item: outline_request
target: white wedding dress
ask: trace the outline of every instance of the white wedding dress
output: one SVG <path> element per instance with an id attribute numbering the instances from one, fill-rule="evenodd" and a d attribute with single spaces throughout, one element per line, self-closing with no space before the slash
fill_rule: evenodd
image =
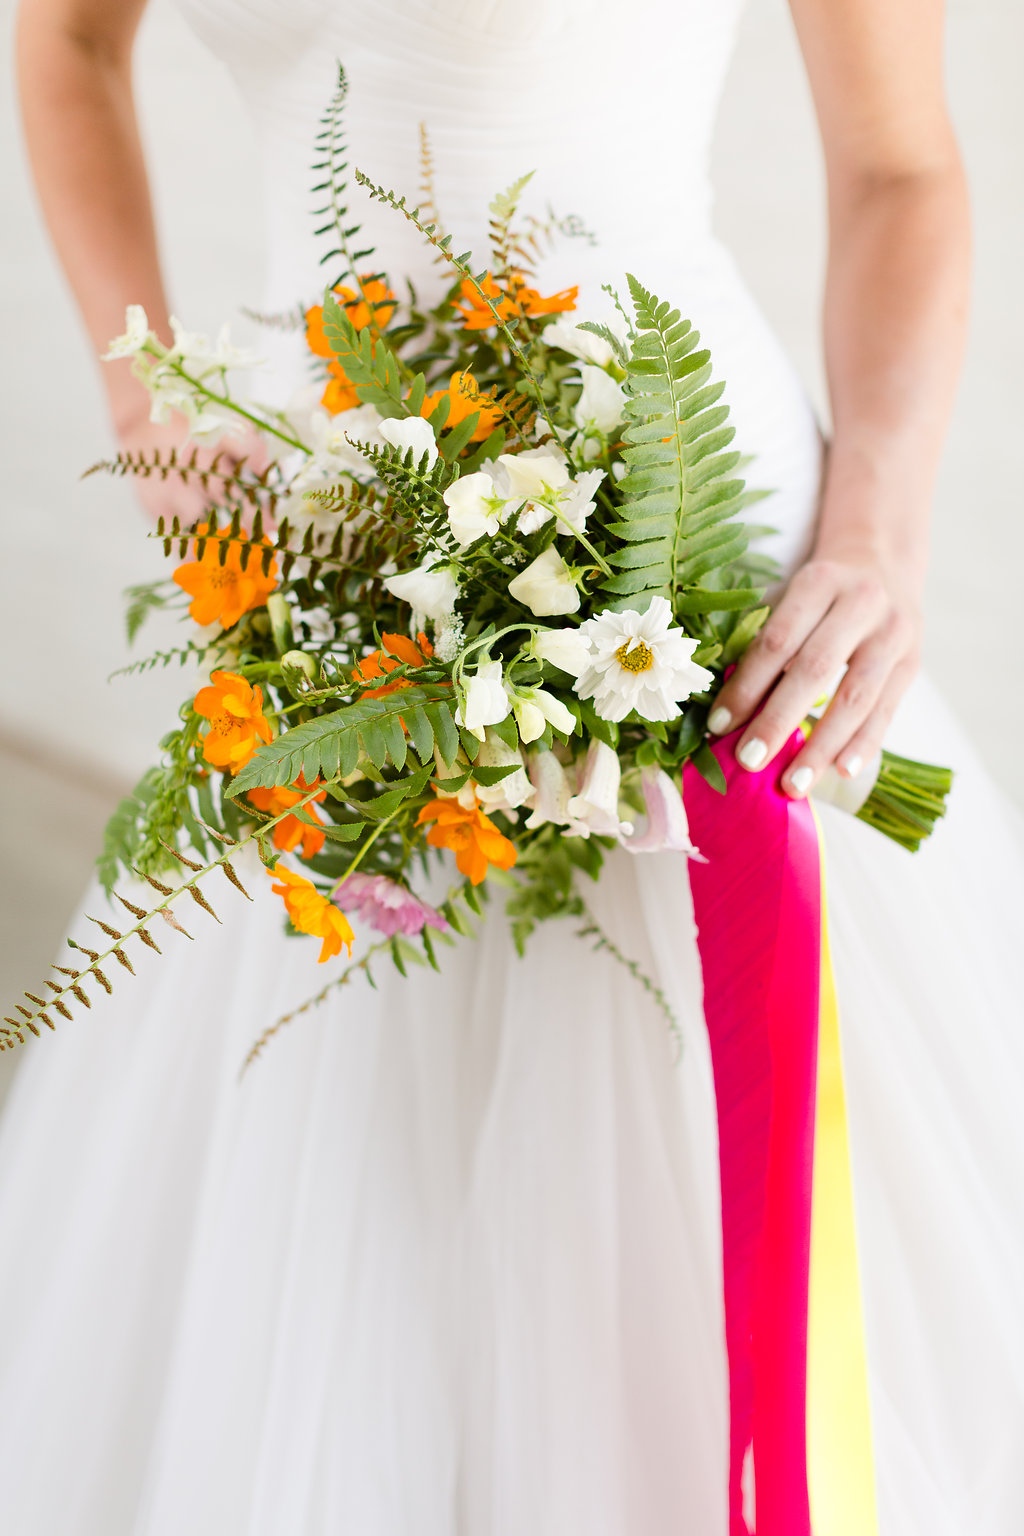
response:
<path id="1" fill-rule="evenodd" d="M 322 984 L 314 940 L 284 939 L 279 904 L 256 869 L 254 907 L 224 886 L 215 896 L 224 928 L 201 916 L 195 945 L 167 931 L 162 960 L 145 952 L 111 999 L 28 1048 L 0 1132 L 0 1520 L 10 1536 L 726 1536 L 728 1438 L 715 1121 L 687 872 L 677 855 L 613 858 L 592 903 L 603 924 L 663 987 L 683 1024 L 682 1060 L 648 997 L 614 961 L 553 924 L 517 959 L 495 901 L 479 942 L 444 951 L 444 972 L 401 979 L 384 964 L 290 1026 L 240 1082 L 239 1066 L 255 1035 Z M 567 0 L 187 0 L 195 26 L 232 69 L 250 109 L 267 179 L 268 309 L 311 299 L 320 280 L 309 212 L 311 141 L 342 58 L 350 75 L 350 161 L 417 201 L 417 123 L 430 127 L 443 219 L 484 260 L 485 207 L 495 191 L 534 167 L 533 207 L 579 214 L 600 243 L 564 242 L 543 269 L 544 289 L 579 280 L 590 313 L 627 268 L 690 315 L 711 345 L 756 482 L 778 488 L 763 514 L 781 528 L 775 550 L 790 568 L 807 546 L 820 478 L 820 437 L 797 379 L 710 230 L 709 139 L 737 16 L 731 0 Z M 910 691 L 889 745 L 958 769 L 950 816 L 916 858 L 842 813 L 824 810 L 833 948 L 842 1015 L 882 1536 L 1019 1536 L 1024 1508 L 1024 1029 L 1020 967 L 1024 877 L 1013 819 L 945 709 L 923 681 Z M 354 192 L 352 202 L 390 272 L 438 282 L 409 225 Z M 301 364 L 289 338 L 272 337 L 293 384 Z"/>

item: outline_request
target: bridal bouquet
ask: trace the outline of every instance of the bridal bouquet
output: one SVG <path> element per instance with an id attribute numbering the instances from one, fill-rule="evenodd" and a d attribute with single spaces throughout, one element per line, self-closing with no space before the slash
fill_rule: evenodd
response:
<path id="1" fill-rule="evenodd" d="M 216 869 L 241 889 L 233 856 L 253 843 L 293 928 L 320 940 L 320 961 L 360 944 L 359 967 L 384 948 L 402 971 L 411 960 L 437 965 L 436 945 L 470 931 L 486 881 L 507 886 L 507 914 L 520 947 L 538 920 L 571 913 L 613 951 L 589 918 L 576 879 L 598 875 L 607 850 L 678 850 L 693 857 L 680 785 L 686 762 L 722 791 L 726 780 L 706 738 L 706 721 L 722 672 L 736 662 L 769 614 L 762 597 L 774 566 L 750 547 L 765 530 L 739 517 L 761 494 L 745 487 L 720 382 L 694 328 L 632 276 L 603 321 L 574 322 L 576 289 L 546 295 L 536 288 L 535 256 L 551 235 L 581 236 L 574 221 L 520 221 L 523 179 L 492 202 L 487 268 L 455 253 L 432 206 L 428 161 L 423 212 L 356 173 L 368 193 L 414 223 L 452 279 L 440 303 L 425 309 L 412 289 L 401 299 L 364 247 L 345 203 L 342 81 L 319 138 L 320 185 L 335 271 L 321 304 L 274 321 L 304 327 L 313 383 L 288 411 L 271 410 L 237 393 L 230 375 L 254 362 L 222 337 L 214 344 L 175 325 L 173 346 L 162 345 L 137 307 L 107 356 L 131 356 L 158 421 L 183 413 L 192 443 L 179 453 L 121 456 L 107 467 L 121 474 L 176 476 L 201 485 L 207 509 L 195 524 L 160 523 L 156 531 L 176 565 L 166 582 L 133 590 L 130 630 L 154 607 L 179 603 L 192 629 L 182 648 L 141 662 L 196 661 L 207 677 L 161 744 L 161 757 L 112 817 L 99 869 L 109 892 L 122 874 L 140 876 L 157 898 L 145 905 L 115 892 L 131 923 L 97 920 L 107 948 L 84 950 L 0 1035 L 6 1047 L 87 997 L 86 978 L 110 991 L 109 959 L 131 970 L 125 944 L 132 935 L 155 949 L 154 918 L 180 928 L 183 901 L 213 910 L 200 882 Z M 949 773 L 887 757 L 859 815 L 913 849 L 942 813 Z M 258 469 L 225 450 L 233 427 L 256 428 L 267 452 Z M 427 900 L 423 880 L 440 860 L 453 877 L 445 895 Z"/>

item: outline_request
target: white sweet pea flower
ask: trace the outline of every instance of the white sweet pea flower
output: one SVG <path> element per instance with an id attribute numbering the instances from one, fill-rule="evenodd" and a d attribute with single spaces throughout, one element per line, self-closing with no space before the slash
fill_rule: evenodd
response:
<path id="1" fill-rule="evenodd" d="M 581 328 L 579 322 L 560 317 L 544 327 L 543 338 L 546 345 L 554 345 L 585 362 L 604 368 L 616 359 L 613 348 L 605 339 Z M 616 307 L 596 318 L 626 345 L 628 337 L 628 329 L 624 317 Z"/>
<path id="2" fill-rule="evenodd" d="M 508 589 L 510 596 L 525 606 L 536 616 L 551 616 L 579 611 L 581 600 L 580 593 L 566 564 L 554 545 L 550 545 L 509 582 Z"/>
<path id="3" fill-rule="evenodd" d="M 641 780 L 645 800 L 646 826 L 643 831 L 625 839 L 624 846 L 634 854 L 664 851 L 678 851 L 702 862 L 706 862 L 690 840 L 687 818 L 681 790 L 664 771 L 656 767 L 647 767 L 642 771 Z"/>
<path id="4" fill-rule="evenodd" d="M 569 834 L 585 837 L 592 835 L 610 836 L 619 839 L 629 836 L 633 830 L 632 822 L 619 820 L 618 801 L 621 773 L 621 767 L 617 753 L 605 743 L 593 738 L 581 768 L 577 767 L 577 791 L 568 802 Z"/>
<path id="5" fill-rule="evenodd" d="M 527 761 L 527 768 L 534 791 L 533 808 L 525 824 L 527 828 L 533 828 L 549 822 L 558 825 L 567 825 L 570 820 L 568 805 L 573 793 L 573 787 L 564 767 L 552 751 L 541 751 L 529 754 Z"/>
<path id="6" fill-rule="evenodd" d="M 512 454 L 500 454 L 497 462 L 507 475 L 508 501 L 522 503 L 518 519 L 518 530 L 525 534 L 535 531 L 556 514 L 560 527 L 569 526 L 582 532 L 588 514 L 593 508 L 593 494 L 603 477 L 602 470 L 588 471 L 575 481 L 570 478 L 568 460 L 562 454 L 543 447 Z"/>
<path id="7" fill-rule="evenodd" d="M 532 800 L 534 791 L 525 769 L 522 753 L 518 748 L 511 748 L 492 732 L 485 732 L 474 766 L 497 768 L 515 766 L 516 770 L 494 785 L 488 786 L 472 781 L 477 799 L 488 814 L 494 811 L 511 812 Z"/>
<path id="8" fill-rule="evenodd" d="M 675 719 L 680 713 L 679 703 L 707 687 L 713 680 L 713 674 L 690 659 L 699 642 L 688 638 L 679 627 L 671 627 L 672 611 L 666 598 L 655 596 L 644 614 L 630 608 L 621 612 L 607 611 L 581 624 L 579 632 L 589 647 L 588 664 L 573 686 L 581 699 L 592 698 L 598 715 L 617 722 L 634 710 L 646 721 Z"/>
<path id="9" fill-rule="evenodd" d="M 513 697 L 512 706 L 522 743 L 528 744 L 541 736 L 548 722 L 555 730 L 567 735 L 575 732 L 577 724 L 576 718 L 566 705 L 554 695 L 541 688 L 535 688 L 518 693 Z"/>
<path id="10" fill-rule="evenodd" d="M 505 719 L 512 706 L 502 680 L 502 669 L 500 661 L 487 661 L 482 663 L 468 681 L 462 699 L 455 715 L 456 722 L 477 736 L 480 741 L 485 741 L 485 727 Z"/>
<path id="11" fill-rule="evenodd" d="M 381 422 L 379 430 L 385 441 L 403 454 L 413 450 L 413 464 L 422 469 L 425 456 L 427 470 L 435 464 L 439 456 L 433 429 L 423 417 L 411 416 L 403 419 L 391 418 Z"/>
<path id="12" fill-rule="evenodd" d="M 583 364 L 580 369 L 582 384 L 582 391 L 574 410 L 574 421 L 582 431 L 595 431 L 605 436 L 610 434 L 624 421 L 626 396 L 622 386 L 602 368 L 591 364 Z"/>
<path id="13" fill-rule="evenodd" d="M 532 647 L 533 653 L 538 659 L 548 662 L 576 678 L 589 666 L 590 650 L 588 642 L 579 629 L 565 628 L 557 630 L 540 630 L 533 636 Z"/>
<path id="14" fill-rule="evenodd" d="M 488 467 L 474 473 L 461 477 L 444 491 L 443 498 L 448 510 L 448 521 L 453 536 L 460 547 L 465 548 L 484 535 L 494 536 L 511 510 L 501 484 L 503 477 L 498 477 L 493 469 Z"/>
<path id="15" fill-rule="evenodd" d="M 453 611 L 459 589 L 451 567 L 447 565 L 436 566 L 436 560 L 432 557 L 412 571 L 388 576 L 383 583 L 386 589 L 401 600 L 409 603 L 417 620 L 422 617 L 437 622 L 449 618 Z"/>
<path id="16" fill-rule="evenodd" d="M 137 305 L 131 305 L 126 308 L 125 329 L 124 333 L 110 341 L 107 352 L 103 354 L 103 360 L 111 360 L 128 357 L 134 357 L 144 350 L 152 335 L 144 307 Z"/>

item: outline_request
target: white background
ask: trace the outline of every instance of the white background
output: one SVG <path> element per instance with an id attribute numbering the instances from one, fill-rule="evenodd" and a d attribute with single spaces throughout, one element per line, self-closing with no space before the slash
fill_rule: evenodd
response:
<path id="1" fill-rule="evenodd" d="M 164 571 L 162 558 L 126 486 L 99 476 L 81 482 L 80 471 L 111 449 L 91 354 L 44 233 L 28 179 L 12 88 L 5 93 L 0 124 L 0 432 L 2 439 L 0 514 L 0 755 L 5 943 L 0 962 L 2 1003 L 29 962 L 43 964 L 95 856 L 99 828 L 119 788 L 145 765 L 185 691 L 178 671 L 107 684 L 107 675 L 128 659 L 122 627 L 122 588 Z M 927 663 L 980 743 L 997 779 L 1024 802 L 1024 727 L 1020 712 L 1018 621 L 1024 572 L 1020 458 L 1024 327 L 1020 255 L 1023 239 L 1024 95 L 1020 88 L 1024 11 L 1018 0 L 955 0 L 949 7 L 949 86 L 973 190 L 977 258 L 972 341 L 936 503 L 934 558 L 928 592 Z M 261 295 L 257 170 L 244 116 L 230 81 L 165 0 L 152 0 L 137 51 L 137 89 L 173 306 L 191 328 L 209 330 Z M 807 90 L 783 0 L 750 0 L 722 110 L 715 155 L 718 225 L 824 411 L 817 326 L 824 244 L 822 172 Z M 13 4 L 3 0 L 5 71 L 10 82 Z M 143 646 L 160 643 L 156 625 L 142 634 Z"/>

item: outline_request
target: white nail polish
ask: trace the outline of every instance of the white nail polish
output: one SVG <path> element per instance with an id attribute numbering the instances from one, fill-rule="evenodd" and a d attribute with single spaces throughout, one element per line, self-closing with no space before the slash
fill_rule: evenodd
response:
<path id="1" fill-rule="evenodd" d="M 807 766 L 803 766 L 791 774 L 789 781 L 793 793 L 799 797 L 805 796 L 811 785 L 814 776 L 813 769 Z"/>
<path id="2" fill-rule="evenodd" d="M 732 713 L 726 708 L 719 705 L 714 708 L 709 715 L 707 723 L 709 732 L 718 735 L 726 733 L 732 724 Z"/>
<path id="3" fill-rule="evenodd" d="M 863 765 L 863 760 L 859 755 L 855 754 L 851 756 L 843 759 L 839 766 L 840 766 L 842 773 L 850 778 L 855 778 L 860 771 Z"/>
<path id="4" fill-rule="evenodd" d="M 766 743 L 760 738 L 754 737 L 746 742 L 737 754 L 738 761 L 748 770 L 755 771 L 761 767 L 767 757 L 768 751 Z"/>

